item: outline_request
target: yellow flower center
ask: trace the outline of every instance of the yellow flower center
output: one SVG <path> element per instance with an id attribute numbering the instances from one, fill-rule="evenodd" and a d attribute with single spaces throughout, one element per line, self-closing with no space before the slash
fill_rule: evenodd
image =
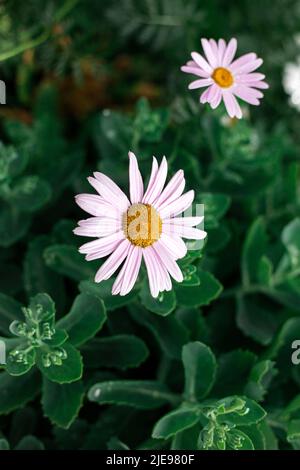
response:
<path id="1" fill-rule="evenodd" d="M 162 232 L 162 221 L 157 211 L 151 205 L 147 204 L 138 203 L 132 205 L 123 216 L 123 228 L 126 238 L 134 245 L 144 248 L 150 246 L 159 239 Z"/>
<path id="2" fill-rule="evenodd" d="M 217 67 L 213 72 L 212 77 L 215 82 L 220 86 L 223 88 L 227 88 L 233 85 L 234 79 L 232 74 L 228 69 L 221 67 Z"/>

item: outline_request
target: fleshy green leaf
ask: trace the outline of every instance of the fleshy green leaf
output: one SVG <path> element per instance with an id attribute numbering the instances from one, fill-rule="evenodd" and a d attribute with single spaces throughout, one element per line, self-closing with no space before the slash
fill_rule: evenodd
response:
<path id="1" fill-rule="evenodd" d="M 33 436 L 27 435 L 29 436 L 24 436 L 15 448 L 15 450 L 23 450 L 21 451 L 27 450 L 31 450 L 35 451 L 39 450 L 43 450 L 45 449 L 44 445 L 39 439 L 34 436 Z"/>
<path id="2" fill-rule="evenodd" d="M 80 346 L 94 336 L 103 326 L 106 320 L 106 314 L 103 302 L 97 297 L 84 293 L 77 296 L 69 313 L 59 321 L 56 324 L 57 328 L 65 329 L 68 333 L 70 342 L 75 346 Z"/>
<path id="3" fill-rule="evenodd" d="M 198 274 L 200 281 L 200 285 L 195 287 L 186 287 L 179 284 L 175 286 L 176 297 L 179 305 L 187 307 L 191 307 L 207 305 L 213 300 L 219 296 L 222 290 L 222 286 L 212 274 L 203 270 L 199 270 Z"/>
<path id="4" fill-rule="evenodd" d="M 107 311 L 112 311 L 122 307 L 128 304 L 137 297 L 137 291 L 135 287 L 130 293 L 125 296 L 118 296 L 120 295 L 113 296 L 111 293 L 113 284 L 115 279 L 109 279 L 98 284 L 91 281 L 84 281 L 80 282 L 79 288 L 81 292 L 86 293 L 97 296 L 103 300 Z"/>
<path id="5" fill-rule="evenodd" d="M 137 337 L 132 335 L 117 335 L 112 337 L 102 338 L 96 338 L 86 344 L 82 350 L 85 365 L 90 368 L 109 367 L 124 369 L 134 367 L 138 367 L 147 357 L 149 353 L 148 349 L 143 341 Z"/>
<path id="6" fill-rule="evenodd" d="M 121 404 L 143 409 L 151 409 L 160 407 L 169 402 L 177 402 L 177 397 L 170 394 L 164 385 L 159 382 L 150 381 L 123 380 L 125 381 L 113 381 L 98 383 L 92 386 L 88 393 L 88 398 L 100 404 Z"/>
<path id="7" fill-rule="evenodd" d="M 44 259 L 47 266 L 59 273 L 76 281 L 79 281 L 93 277 L 96 272 L 96 264 L 92 262 L 86 262 L 83 256 L 78 251 L 77 247 L 69 245 L 53 245 L 44 250 Z"/>
<path id="8" fill-rule="evenodd" d="M 168 357 L 180 359 L 181 355 L 182 346 L 188 341 L 188 333 L 185 327 L 172 315 L 165 317 L 161 317 L 157 315 L 153 315 L 137 305 L 130 307 L 130 312 L 136 322 L 150 329 L 162 349 Z"/>
<path id="9" fill-rule="evenodd" d="M 152 312 L 162 316 L 166 316 L 170 314 L 174 310 L 176 306 L 176 300 L 175 295 L 173 290 L 168 292 L 161 292 L 157 298 L 153 298 L 149 290 L 148 282 L 144 282 L 144 283 L 140 292 L 141 300 L 142 303 L 146 309 Z"/>
<path id="10" fill-rule="evenodd" d="M 217 366 L 215 357 L 210 348 L 199 342 L 192 342 L 194 343 L 189 343 L 184 346 L 182 352 L 182 359 L 184 367 L 185 377 L 185 386 L 184 393 L 187 400 L 194 401 L 199 400 L 207 395 L 211 389 L 214 383 L 216 372 L 216 368 Z"/>
<path id="11" fill-rule="evenodd" d="M 196 408 L 187 408 L 183 407 L 169 413 L 162 417 L 156 424 L 154 428 L 152 433 L 152 437 L 160 439 L 160 438 L 167 439 L 175 435 L 179 432 L 183 431 L 195 425 L 199 420 L 199 410 Z"/>
<path id="12" fill-rule="evenodd" d="M 64 343 L 62 348 L 66 357 L 62 359 L 62 365 L 57 365 L 49 362 L 45 357 L 45 353 L 38 350 L 37 355 L 37 365 L 45 377 L 51 381 L 56 382 L 62 384 L 74 382 L 80 379 L 82 375 L 83 368 L 81 355 L 72 345 L 68 343 Z"/>
<path id="13" fill-rule="evenodd" d="M 40 390 L 41 382 L 39 374 L 35 371 L 30 371 L 30 372 L 19 377 L 13 377 L 5 372 L 0 372 L 0 394 L 1 398 L 0 403 L 0 414 L 7 414 L 23 406 L 28 402 L 34 399 Z"/>
<path id="14" fill-rule="evenodd" d="M 258 268 L 260 261 L 262 257 L 265 253 L 267 240 L 264 223 L 262 218 L 258 218 L 253 224 L 250 228 L 245 241 L 243 249 L 242 258 L 242 276 L 244 285 L 248 285 L 256 282 L 258 273 Z"/>
<path id="15" fill-rule="evenodd" d="M 51 421 L 52 423 L 64 428 L 68 428 L 76 418 L 82 405 L 84 393 L 83 383 L 79 381 L 71 383 L 59 384 L 44 378 L 43 383 L 42 402 L 44 413 Z"/>

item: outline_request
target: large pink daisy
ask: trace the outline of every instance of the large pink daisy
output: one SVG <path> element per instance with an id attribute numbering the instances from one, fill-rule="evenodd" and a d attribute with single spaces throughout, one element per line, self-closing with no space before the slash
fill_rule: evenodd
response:
<path id="1" fill-rule="evenodd" d="M 217 42 L 213 39 L 201 39 L 202 46 L 205 54 L 205 58 L 197 52 L 192 52 L 191 55 L 193 60 L 189 61 L 180 69 L 184 72 L 198 76 L 200 78 L 190 83 L 189 89 L 208 88 L 201 94 L 200 103 L 209 103 L 212 109 L 217 108 L 223 99 L 227 111 L 230 117 L 235 117 L 240 119 L 242 116 L 242 111 L 236 97 L 241 99 L 250 104 L 259 106 L 263 93 L 259 90 L 268 88 L 268 84 L 264 81 L 265 75 L 258 73 L 253 73 L 264 61 L 254 53 L 248 53 L 233 61 L 237 48 L 237 41 L 234 37 L 228 44 L 222 39 Z"/>
<path id="2" fill-rule="evenodd" d="M 130 201 L 124 193 L 110 178 L 99 172 L 95 172 L 93 177 L 87 178 L 98 194 L 81 194 L 76 196 L 76 201 L 79 206 L 94 217 L 80 221 L 74 233 L 78 235 L 98 238 L 81 246 L 79 251 L 85 254 L 88 261 L 110 256 L 102 265 L 96 274 L 95 281 L 100 282 L 111 277 L 123 263 L 122 267 L 117 276 L 112 289 L 112 294 L 126 295 L 130 292 L 136 282 L 142 261 L 144 260 L 149 280 L 149 285 L 152 296 L 157 297 L 159 292 L 172 290 L 171 277 L 178 282 L 183 282 L 183 275 L 176 261 L 186 255 L 187 248 L 182 238 L 191 239 L 204 239 L 207 233 L 195 227 L 202 222 L 203 217 L 176 217 L 190 207 L 194 198 L 194 191 L 183 192 L 185 185 L 184 172 L 180 169 L 165 186 L 168 168 L 165 156 L 159 166 L 155 157 L 153 157 L 152 171 L 146 191 L 135 155 L 129 151 L 129 171 Z"/>

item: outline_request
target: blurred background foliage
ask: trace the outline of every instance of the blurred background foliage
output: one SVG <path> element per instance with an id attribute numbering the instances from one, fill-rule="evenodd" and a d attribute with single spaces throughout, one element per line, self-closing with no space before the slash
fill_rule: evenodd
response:
<path id="1" fill-rule="evenodd" d="M 0 449 L 128 449 L 300 449 L 300 365 L 292 364 L 292 342 L 300 338 L 300 275 L 299 113 L 290 107 L 281 83 L 285 64 L 299 56 L 300 3 L 294 0 L 275 0 L 230 2 L 223 0 L 44 0 L 6 0 L 0 4 L 0 78 L 6 82 L 7 104 L 0 106 L 0 332 L 9 352 L 7 365 L 0 374 Z M 128 150 L 136 152 L 144 175 L 149 174 L 152 155 L 167 156 L 171 173 L 183 167 L 188 187 L 196 190 L 198 202 L 205 204 L 205 227 L 209 234 L 203 250 L 191 252 L 181 263 L 185 282 L 155 301 L 151 298 L 142 272 L 135 290 L 124 298 L 110 296 L 111 280 L 96 286 L 92 279 L 100 262 L 86 263 L 76 249 L 80 241 L 72 233 L 76 220 L 84 216 L 74 203 L 74 194 L 89 191 L 85 177 L 98 168 L 113 178 L 122 188 L 128 189 Z M 200 50 L 200 37 L 238 37 L 239 54 L 254 51 L 265 60 L 262 69 L 270 86 L 259 108 L 244 108 L 245 118 L 239 122 L 229 119 L 221 106 L 216 112 L 199 105 L 197 92 L 188 92 L 186 76 L 179 71 L 192 50 Z"/>

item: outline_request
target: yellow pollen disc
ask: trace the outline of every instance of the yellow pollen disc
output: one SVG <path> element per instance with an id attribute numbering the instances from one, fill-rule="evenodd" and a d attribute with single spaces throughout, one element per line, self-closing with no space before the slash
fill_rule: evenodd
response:
<path id="1" fill-rule="evenodd" d="M 220 86 L 224 88 L 227 88 L 233 85 L 234 79 L 232 74 L 228 69 L 221 67 L 217 67 L 213 72 L 212 77 L 215 82 Z"/>
<path id="2" fill-rule="evenodd" d="M 134 245 L 144 248 L 150 246 L 159 239 L 162 232 L 162 221 L 157 211 L 151 205 L 147 204 L 137 203 L 130 206 L 127 212 L 123 216 L 123 228 L 126 238 Z"/>

